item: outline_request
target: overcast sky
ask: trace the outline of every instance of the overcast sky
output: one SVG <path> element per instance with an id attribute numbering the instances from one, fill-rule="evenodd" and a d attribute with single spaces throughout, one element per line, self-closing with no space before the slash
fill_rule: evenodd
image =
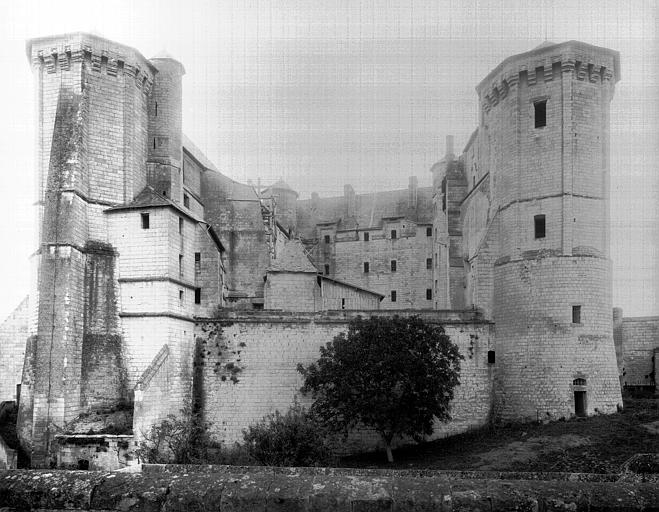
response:
<path id="1" fill-rule="evenodd" d="M 622 74 L 611 110 L 612 252 L 614 275 L 614 304 L 623 307 L 626 315 L 659 315 L 659 47 L 657 39 L 657 11 L 653 1 L 429 1 L 344 0 L 340 1 L 210 0 L 162 1 L 78 1 L 58 2 L 27 0 L 4 3 L 0 29 L 3 110 L 0 126 L 0 189 L 5 192 L 0 208 L 0 236 L 5 245 L 0 253 L 0 322 L 28 291 L 28 257 L 36 248 L 32 226 L 34 131 L 33 79 L 25 55 L 25 39 L 73 31 L 90 31 L 134 47 L 148 57 L 166 51 L 184 63 L 184 130 L 224 173 L 241 181 L 261 179 L 264 185 L 282 177 L 305 198 L 314 190 L 322 196 L 341 194 L 345 183 L 351 183 L 357 192 L 406 187 L 409 175 L 417 175 L 422 186 L 430 183 L 429 167 L 443 155 L 445 135 L 455 134 L 456 149 L 461 150 L 477 123 L 476 84 L 505 57 L 534 48 L 545 40 L 557 42 L 575 39 L 621 51 Z"/>

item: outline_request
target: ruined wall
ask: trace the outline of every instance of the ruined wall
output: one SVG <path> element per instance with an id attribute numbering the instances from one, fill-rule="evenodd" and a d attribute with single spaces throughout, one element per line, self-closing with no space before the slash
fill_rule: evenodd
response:
<path id="1" fill-rule="evenodd" d="M 28 335 L 28 299 L 27 296 L 0 325 L 0 402 L 5 401 L 17 400 L 16 391 L 16 386 L 21 383 L 21 378 Z"/>
<path id="2" fill-rule="evenodd" d="M 267 312 L 228 313 L 220 320 L 198 322 L 196 330 L 197 342 L 202 344 L 202 368 L 201 393 L 205 421 L 213 422 L 212 433 L 216 438 L 229 444 L 242 439 L 242 430 L 277 409 L 283 413 L 290 407 L 297 396 L 304 405 L 310 405 L 310 399 L 299 394 L 303 379 L 296 369 L 298 362 L 307 365 L 319 359 L 319 347 L 330 341 L 338 334 L 347 330 L 348 320 L 360 314 L 375 314 L 363 311 L 316 314 L 291 314 Z M 477 320 L 472 313 L 458 312 L 426 312 L 423 317 L 444 326 L 452 341 L 457 344 L 463 357 L 460 386 L 456 390 L 452 408 L 453 422 L 438 425 L 434 437 L 443 437 L 486 424 L 490 413 L 494 365 L 488 364 L 488 350 L 493 350 L 493 334 L 491 324 Z M 379 438 L 371 432 L 364 432 L 352 440 L 353 447 L 366 448 L 375 446 Z"/>
<path id="3" fill-rule="evenodd" d="M 656 358 L 659 351 L 659 317 L 639 317 L 635 318 L 622 318 L 621 332 L 622 364 L 622 377 L 621 382 L 623 386 L 656 386 L 657 379 L 656 370 L 659 363 Z"/>

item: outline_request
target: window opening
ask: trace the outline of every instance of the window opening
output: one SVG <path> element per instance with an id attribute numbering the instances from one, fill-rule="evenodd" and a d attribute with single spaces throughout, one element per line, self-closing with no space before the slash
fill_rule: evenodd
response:
<path id="1" fill-rule="evenodd" d="M 535 120 L 535 128 L 540 128 L 546 126 L 546 106 L 547 100 L 540 101 L 534 102 Z"/>
<path id="2" fill-rule="evenodd" d="M 347 299 L 343 298 L 341 300 L 341 309 L 345 309 L 346 300 Z"/>
<path id="3" fill-rule="evenodd" d="M 149 229 L 150 227 L 150 222 L 149 213 L 142 213 L 141 216 L 141 225 L 142 229 Z"/>
<path id="4" fill-rule="evenodd" d="M 183 277 L 183 255 L 181 254 L 179 254 L 178 262 L 179 266 L 179 276 L 182 277 Z"/>
<path id="5" fill-rule="evenodd" d="M 391 293 L 391 302 L 396 302 L 397 298 L 397 294 L 395 290 L 392 290 Z"/>
<path id="6" fill-rule="evenodd" d="M 369 262 L 364 262 L 363 265 L 363 269 L 364 273 L 369 273 L 370 267 L 369 269 L 370 265 Z"/>
<path id="7" fill-rule="evenodd" d="M 179 301 L 182 303 L 184 300 L 184 292 L 183 290 L 179 290 Z"/>
<path id="8" fill-rule="evenodd" d="M 183 199 L 184 207 L 189 208 L 189 196 L 186 194 L 184 194 Z"/>
<path id="9" fill-rule="evenodd" d="M 397 231 L 395 230 L 391 230 L 391 239 L 396 239 L 397 237 Z"/>
<path id="10" fill-rule="evenodd" d="M 195 288 L 195 304 L 201 304 L 201 288 Z"/>
<path id="11" fill-rule="evenodd" d="M 494 364 L 495 362 L 495 352 L 494 350 L 490 350 L 487 354 L 488 358 L 488 364 Z"/>
<path id="12" fill-rule="evenodd" d="M 427 227 L 426 230 L 426 235 L 427 237 L 431 237 L 432 235 L 432 227 Z"/>
<path id="13" fill-rule="evenodd" d="M 363 240 L 365 241 L 369 241 L 370 234 L 367 232 L 366 231 L 363 235 Z"/>
<path id="14" fill-rule="evenodd" d="M 433 262 L 432 258 L 427 258 L 426 261 L 426 269 L 432 269 L 432 262 Z"/>
<path id="15" fill-rule="evenodd" d="M 391 267 L 391 271 L 394 272 L 397 270 L 397 261 L 395 260 L 391 260 L 391 264 L 390 262 Z"/>
<path id="16" fill-rule="evenodd" d="M 330 235 L 325 235 L 324 238 L 324 242 L 327 244 L 331 243 L 330 242 Z"/>
<path id="17" fill-rule="evenodd" d="M 327 264 L 325 264 L 324 267 L 324 271 L 325 275 L 329 275 L 330 271 L 330 266 Z"/>
<path id="18" fill-rule="evenodd" d="M 546 234 L 546 224 L 545 215 L 535 215 L 534 218 L 534 235 L 536 239 L 545 238 Z"/>
<path id="19" fill-rule="evenodd" d="M 432 289 L 426 289 L 426 300 L 432 300 Z"/>
<path id="20" fill-rule="evenodd" d="M 179 233 L 182 234 L 183 234 L 183 220 L 180 216 L 179 218 Z"/>
<path id="21" fill-rule="evenodd" d="M 576 305 L 572 306 L 572 323 L 575 324 L 580 324 L 581 322 L 581 306 L 579 305 Z"/>

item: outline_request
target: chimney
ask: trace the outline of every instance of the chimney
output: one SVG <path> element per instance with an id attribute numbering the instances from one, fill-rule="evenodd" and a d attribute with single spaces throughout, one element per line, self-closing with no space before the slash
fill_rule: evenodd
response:
<path id="1" fill-rule="evenodd" d="M 409 190 L 408 199 L 408 208 L 412 209 L 416 209 L 417 205 L 418 183 L 418 178 L 415 176 L 410 176 L 409 179 L 408 192 Z"/>
<path id="2" fill-rule="evenodd" d="M 446 157 L 450 157 L 449 156 L 453 157 L 454 155 L 454 139 L 453 135 L 447 135 L 446 138 Z"/>
<path id="3" fill-rule="evenodd" d="M 345 214 L 345 218 L 350 218 L 354 217 L 355 213 L 355 193 L 353 188 L 350 184 L 346 184 L 344 187 Z"/>

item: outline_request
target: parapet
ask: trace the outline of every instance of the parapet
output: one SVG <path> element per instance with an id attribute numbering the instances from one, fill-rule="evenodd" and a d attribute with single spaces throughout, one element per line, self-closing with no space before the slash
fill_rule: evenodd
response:
<path id="1" fill-rule="evenodd" d="M 26 51 L 28 59 L 33 67 L 43 66 L 47 73 L 54 73 L 58 70 L 69 70 L 72 63 L 79 62 L 86 60 L 90 62 L 92 72 L 103 73 L 112 76 L 123 74 L 135 79 L 136 86 L 148 95 L 152 86 L 154 77 L 157 72 L 157 68 L 139 52 L 131 47 L 87 33 L 78 32 L 33 39 L 29 40 L 26 45 Z"/>
<path id="2" fill-rule="evenodd" d="M 530 51 L 506 58 L 481 81 L 476 88 L 483 110 L 487 112 L 501 100 L 506 97 L 510 89 L 516 87 L 522 74 L 526 74 L 526 82 L 530 86 L 542 81 L 551 81 L 554 77 L 554 68 L 563 73 L 572 72 L 577 80 L 598 83 L 616 84 L 620 78 L 620 55 L 617 51 L 572 40 L 563 43 L 542 45 Z"/>

